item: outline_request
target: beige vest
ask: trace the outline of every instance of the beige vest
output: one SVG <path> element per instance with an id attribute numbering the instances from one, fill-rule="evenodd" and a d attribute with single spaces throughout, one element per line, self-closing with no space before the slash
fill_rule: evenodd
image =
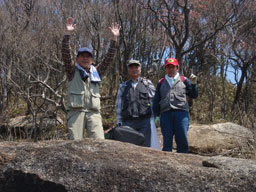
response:
<path id="1" fill-rule="evenodd" d="M 100 98 L 99 87 L 99 83 L 97 83 L 91 82 L 90 78 L 89 78 L 84 82 L 81 78 L 79 71 L 76 68 L 75 71 L 74 77 L 68 84 L 68 93 L 67 110 L 75 110 L 88 112 L 89 111 L 100 111 Z"/>

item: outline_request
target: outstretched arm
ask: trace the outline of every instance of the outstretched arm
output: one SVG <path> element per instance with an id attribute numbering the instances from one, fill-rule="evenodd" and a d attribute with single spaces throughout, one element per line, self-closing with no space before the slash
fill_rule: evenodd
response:
<path id="1" fill-rule="evenodd" d="M 76 24 L 74 24 L 73 19 L 74 18 L 70 17 L 68 19 L 67 17 L 66 24 L 66 35 L 71 35 L 72 33 L 75 29 Z"/>
<path id="2" fill-rule="evenodd" d="M 112 35 L 110 46 L 108 50 L 108 52 L 104 58 L 104 59 L 97 67 L 97 69 L 101 77 L 103 75 L 107 68 L 112 62 L 113 61 L 116 50 L 117 38 L 120 34 L 120 27 L 117 23 L 113 23 L 111 27 L 109 27 L 110 31 L 111 31 Z"/>
<path id="3" fill-rule="evenodd" d="M 66 20 L 66 26 L 65 35 L 62 42 L 62 58 L 64 63 L 65 69 L 67 76 L 67 77 L 69 81 L 72 80 L 74 73 L 74 63 L 72 61 L 71 51 L 70 40 L 70 36 L 73 31 L 74 31 L 75 27 L 75 25 L 73 23 L 73 19 L 74 18 L 70 17 Z"/>
<path id="4" fill-rule="evenodd" d="M 117 38 L 120 34 L 120 26 L 116 23 L 112 23 L 112 26 L 110 27 L 109 28 L 112 34 L 112 39 L 113 41 L 117 41 Z"/>

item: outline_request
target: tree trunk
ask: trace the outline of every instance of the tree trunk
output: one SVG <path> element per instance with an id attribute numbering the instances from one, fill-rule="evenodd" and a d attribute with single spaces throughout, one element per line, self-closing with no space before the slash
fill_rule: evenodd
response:
<path id="1" fill-rule="evenodd" d="M 241 69 L 242 72 L 241 77 L 238 83 L 236 91 L 235 96 L 232 107 L 232 111 L 239 102 L 240 96 L 242 89 L 243 83 L 247 74 L 247 68 L 244 67 L 242 68 Z"/>

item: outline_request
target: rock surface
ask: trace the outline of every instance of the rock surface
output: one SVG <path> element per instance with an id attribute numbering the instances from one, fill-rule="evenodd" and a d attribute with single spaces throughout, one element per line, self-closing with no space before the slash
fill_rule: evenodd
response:
<path id="1" fill-rule="evenodd" d="M 188 137 L 190 148 L 190 153 L 203 154 L 214 154 L 212 155 L 220 154 L 224 155 L 225 154 L 236 157 L 242 156 L 246 154 L 250 156 L 250 154 L 255 154 L 254 144 L 256 143 L 253 132 L 247 128 L 233 123 L 227 122 L 229 123 L 222 123 L 210 125 L 191 125 L 188 133 Z M 243 154 L 237 154 L 239 153 L 245 153 Z"/>
<path id="2" fill-rule="evenodd" d="M 109 191 L 172 191 L 256 191 L 256 185 L 255 181 L 256 177 L 255 171 L 256 161 L 252 161 L 222 157 L 210 158 L 196 155 L 171 153 L 157 151 L 153 149 L 140 147 L 130 144 L 107 140 L 96 140 L 86 139 L 82 141 L 53 141 L 33 143 L 27 143 L 4 142 L 0 143 L 0 192 L 28 191 Z"/>
<path id="3" fill-rule="evenodd" d="M 256 159 L 256 133 L 254 133 L 249 129 L 245 127 L 229 122 L 225 123 L 222 123 L 210 125 L 200 124 L 191 124 L 188 133 L 189 148 L 189 152 L 195 154 L 212 156 L 215 155 L 219 155 L 240 158 L 252 159 Z M 11 129 L 4 128 L 0 129 L 0 141 L 2 137 L 2 140 L 21 139 L 27 139 L 29 135 L 33 132 L 29 131 L 29 127 L 32 127 L 31 121 L 31 117 L 22 116 L 11 119 L 8 125 Z M 67 139 L 66 129 L 59 128 L 55 125 L 64 122 L 60 119 L 56 121 L 50 118 L 45 118 L 42 122 L 42 126 L 40 129 L 40 136 L 41 140 L 52 138 L 59 139 Z M 163 139 L 160 127 L 157 130 L 161 147 L 162 149 Z M 174 139 L 173 148 L 175 152 L 176 144 Z"/>

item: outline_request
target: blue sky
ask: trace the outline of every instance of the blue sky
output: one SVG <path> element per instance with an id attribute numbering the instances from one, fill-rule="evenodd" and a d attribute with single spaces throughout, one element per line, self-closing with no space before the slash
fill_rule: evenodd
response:
<path id="1" fill-rule="evenodd" d="M 234 84 L 236 84 L 234 71 L 235 71 L 233 67 L 231 66 L 229 66 L 227 70 L 227 80 L 233 83 Z M 238 81 L 241 75 L 241 71 L 239 69 L 237 72 L 237 75 Z"/>

